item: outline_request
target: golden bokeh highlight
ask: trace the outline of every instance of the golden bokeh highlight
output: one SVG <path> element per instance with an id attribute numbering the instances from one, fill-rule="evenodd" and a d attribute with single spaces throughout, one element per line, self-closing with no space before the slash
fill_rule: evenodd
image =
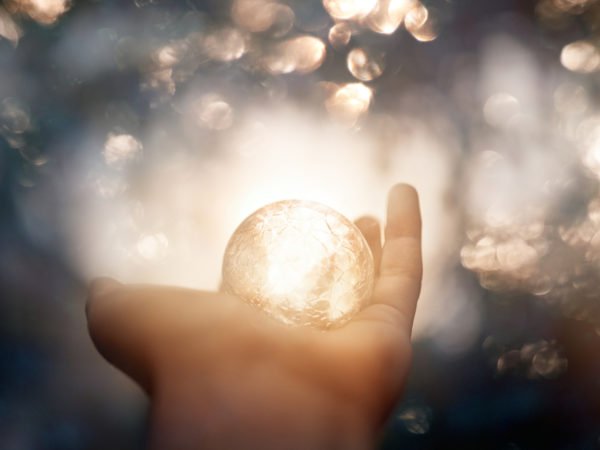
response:
<path id="1" fill-rule="evenodd" d="M 404 19 L 406 28 L 410 31 L 418 29 L 425 25 L 427 21 L 429 16 L 429 12 L 427 8 L 421 3 L 417 2 L 406 14 Z"/>
<path id="2" fill-rule="evenodd" d="M 262 62 L 266 70 L 272 74 L 276 75 L 289 73 L 293 72 L 304 73 L 312 72 L 320 67 L 325 59 L 326 55 L 326 47 L 323 41 L 315 37 L 307 35 L 302 35 L 284 41 L 272 47 L 263 58 Z"/>
<path id="3" fill-rule="evenodd" d="M 25 15 L 42 24 L 49 25 L 54 24 L 58 19 L 58 18 L 69 10 L 71 6 L 71 0 L 7 0 L 4 4 L 8 11 L 13 14 L 20 14 Z"/>
<path id="4" fill-rule="evenodd" d="M 328 39 L 333 48 L 340 50 L 347 46 L 352 36 L 352 31 L 350 25 L 346 22 L 341 22 L 336 24 L 331 27 L 328 33 Z"/>
<path id="5" fill-rule="evenodd" d="M 207 56 L 214 60 L 218 61 L 227 62 L 237 60 L 243 56 L 247 49 L 245 36 L 236 28 L 223 28 L 212 32 L 205 37 L 203 43 L 204 50 Z"/>
<path id="6" fill-rule="evenodd" d="M 152 58 L 158 67 L 163 68 L 170 68 L 181 62 L 188 50 L 188 45 L 184 42 L 178 42 L 176 43 L 171 43 L 160 47 L 155 50 L 152 56 Z"/>
<path id="7" fill-rule="evenodd" d="M 496 127 L 505 127 L 509 125 L 512 119 L 514 119 L 520 111 L 520 106 L 518 100 L 510 94 L 503 92 L 502 92 L 491 95 L 486 101 L 483 110 L 485 119 L 489 125 Z"/>
<path id="8" fill-rule="evenodd" d="M 347 54 L 347 67 L 350 73 L 356 78 L 361 81 L 371 81 L 379 77 L 383 73 L 385 66 L 384 53 L 374 49 L 362 48 L 354 48 Z"/>
<path id="9" fill-rule="evenodd" d="M 233 20 L 237 25 L 246 30 L 255 33 L 271 31 L 274 37 L 280 37 L 288 33 L 293 26 L 295 18 L 293 10 L 287 5 L 282 4 L 269 0 L 237 0 L 233 2 L 231 15 Z"/>
<path id="10" fill-rule="evenodd" d="M 267 0 L 234 0 L 232 8 L 232 18 L 236 24 L 252 32 L 261 32 L 266 30 L 271 27 L 275 19 L 275 14 L 274 7 L 277 3 Z"/>
<path id="11" fill-rule="evenodd" d="M 273 6 L 273 21 L 268 30 L 269 34 L 274 38 L 279 38 L 285 36 L 293 29 L 295 22 L 295 14 L 293 10 L 290 6 L 282 4 L 277 4 Z"/>
<path id="12" fill-rule="evenodd" d="M 128 163 L 141 157 L 142 147 L 143 149 L 141 142 L 131 135 L 127 134 L 114 134 L 110 133 L 104 145 L 103 157 L 107 165 L 116 168 L 123 168 Z"/>
<path id="13" fill-rule="evenodd" d="M 332 18 L 339 20 L 356 20 L 364 17 L 370 13 L 375 7 L 377 3 L 377 0 L 323 0 L 323 5 Z"/>
<path id="14" fill-rule="evenodd" d="M 516 348 L 512 347 L 507 348 L 505 344 L 501 344 L 496 336 L 492 335 L 486 337 L 482 345 L 483 352 L 487 354 L 495 368 L 497 376 L 503 376 L 511 374 L 519 374 L 531 379 L 555 379 L 567 370 L 568 365 L 568 361 L 564 354 L 564 350 L 554 341 L 540 340 L 532 342 L 528 342 Z"/>
<path id="15" fill-rule="evenodd" d="M 435 40 L 438 36 L 439 33 L 437 27 L 438 27 L 437 18 L 422 4 L 419 1 L 415 6 L 408 11 L 404 19 L 407 31 L 417 40 L 421 42 L 429 42 Z"/>
<path id="16" fill-rule="evenodd" d="M 197 124 L 202 127 L 214 130 L 224 130 L 232 126 L 234 115 L 233 108 L 220 96 L 216 94 L 206 94 L 194 102 L 193 108 L 193 112 L 195 115 Z"/>
<path id="17" fill-rule="evenodd" d="M 166 257 L 168 251 L 169 243 L 167 238 L 164 233 L 158 232 L 159 233 L 147 234 L 141 234 L 136 244 L 136 249 L 139 255 L 146 260 L 154 262 L 160 261 Z"/>
<path id="18" fill-rule="evenodd" d="M 325 103 L 327 110 L 332 117 L 343 124 L 349 126 L 355 125 L 359 118 L 365 114 L 369 109 L 373 96 L 372 90 L 362 83 L 349 83 L 343 85 L 334 87 L 331 92 Z"/>
<path id="19" fill-rule="evenodd" d="M 379 0 L 377 4 L 363 22 L 371 31 L 381 34 L 389 35 L 394 33 L 402 23 L 407 13 L 418 4 L 418 0 Z"/>
<path id="20" fill-rule="evenodd" d="M 0 5 L 0 36 L 12 42 L 13 45 L 17 45 L 23 33 L 21 28 L 15 21 L 7 11 L 7 10 Z"/>
<path id="21" fill-rule="evenodd" d="M 564 46 L 561 52 L 560 60 L 563 66 L 569 70 L 581 73 L 590 73 L 598 71 L 600 68 L 600 53 L 597 47 L 591 43 L 583 40 L 571 43 Z"/>

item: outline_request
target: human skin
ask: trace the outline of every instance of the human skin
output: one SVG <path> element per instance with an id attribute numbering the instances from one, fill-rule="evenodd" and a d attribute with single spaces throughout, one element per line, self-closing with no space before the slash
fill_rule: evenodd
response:
<path id="1" fill-rule="evenodd" d="M 123 285 L 112 279 L 102 278 L 92 281 L 87 306 L 87 315 L 90 334 L 98 350 L 107 360 L 137 381 L 150 396 L 152 405 L 149 447 L 155 449 L 369 449 L 375 446 L 382 426 L 402 394 L 409 370 L 411 357 L 410 335 L 421 282 L 421 223 L 417 193 L 410 185 L 398 184 L 390 190 L 383 248 L 379 223 L 373 218 L 361 218 L 356 222 L 369 244 L 376 262 L 376 280 L 371 303 L 344 326 L 326 332 L 280 324 L 236 297 L 224 293 L 142 285 Z"/>

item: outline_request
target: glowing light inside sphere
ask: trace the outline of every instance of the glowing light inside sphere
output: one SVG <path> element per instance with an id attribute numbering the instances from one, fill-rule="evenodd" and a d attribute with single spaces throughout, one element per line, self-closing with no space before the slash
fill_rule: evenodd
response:
<path id="1" fill-rule="evenodd" d="M 355 315 L 370 299 L 374 281 L 374 267 L 373 256 L 361 232 L 351 221 L 329 207 L 313 202 L 298 200 L 286 200 L 267 205 L 253 213 L 241 223 L 232 236 L 225 251 L 223 266 L 223 290 L 240 297 L 275 318 L 287 324 L 325 329 L 343 324 Z"/>

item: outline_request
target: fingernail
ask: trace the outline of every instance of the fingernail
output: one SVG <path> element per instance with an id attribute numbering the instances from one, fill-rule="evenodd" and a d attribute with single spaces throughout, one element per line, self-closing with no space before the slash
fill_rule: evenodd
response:
<path id="1" fill-rule="evenodd" d="M 107 295 L 117 290 L 121 284 L 117 281 L 111 278 L 107 277 L 99 277 L 92 280 L 89 286 L 89 299 L 99 298 Z"/>

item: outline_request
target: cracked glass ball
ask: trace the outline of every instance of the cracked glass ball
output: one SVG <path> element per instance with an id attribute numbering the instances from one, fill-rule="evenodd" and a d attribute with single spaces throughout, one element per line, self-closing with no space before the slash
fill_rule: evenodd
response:
<path id="1" fill-rule="evenodd" d="M 324 329 L 340 326 L 351 318 L 367 304 L 371 296 L 374 282 L 374 260 L 367 243 L 359 229 L 343 215 L 324 205 L 314 202 L 299 200 L 286 200 L 267 205 L 253 213 L 242 222 L 231 237 L 225 251 L 222 273 L 224 290 L 241 298 L 286 324 Z"/>

